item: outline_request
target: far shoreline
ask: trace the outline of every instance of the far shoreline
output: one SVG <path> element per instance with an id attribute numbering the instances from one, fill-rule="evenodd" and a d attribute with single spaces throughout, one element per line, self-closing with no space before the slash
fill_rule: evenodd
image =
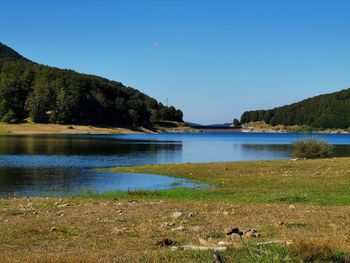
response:
<path id="1" fill-rule="evenodd" d="M 173 133 L 250 133 L 255 134 L 253 133 L 290 134 L 350 134 L 349 130 L 339 129 L 313 130 L 305 131 L 299 131 L 295 129 L 289 129 L 289 127 L 273 126 L 258 127 L 256 126 L 246 126 L 238 128 L 221 128 L 219 129 L 203 127 L 192 127 L 183 123 L 177 123 L 168 127 L 160 126 L 156 126 L 152 128 L 124 126 L 96 126 L 88 125 L 50 124 L 28 123 L 11 124 L 5 123 L 0 123 L 0 135 L 78 135 L 90 135 L 127 134 L 150 134 Z"/>

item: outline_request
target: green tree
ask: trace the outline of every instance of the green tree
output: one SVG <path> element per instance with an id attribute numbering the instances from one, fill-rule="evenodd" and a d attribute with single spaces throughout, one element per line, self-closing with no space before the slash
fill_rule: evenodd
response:
<path id="1" fill-rule="evenodd" d="M 139 113 L 135 110 L 133 109 L 129 109 L 128 112 L 130 118 L 132 122 L 133 127 L 134 126 L 138 126 L 140 122 L 140 117 Z"/>
<path id="2" fill-rule="evenodd" d="M 34 90 L 29 96 L 27 99 L 26 104 L 26 109 L 29 113 L 29 116 L 33 122 L 42 123 L 47 123 L 49 120 L 49 113 L 53 111 L 54 106 L 52 103 L 54 96 L 53 92 L 45 85 L 41 84 L 37 84 L 34 88 Z"/>
<path id="3" fill-rule="evenodd" d="M 77 94 L 72 94 L 68 91 L 63 88 L 62 88 L 58 91 L 56 99 L 56 104 L 53 112 L 53 116 L 52 120 L 56 123 L 66 124 L 73 123 L 79 123 L 78 114 L 79 111 L 78 102 L 79 99 Z"/>
<path id="4" fill-rule="evenodd" d="M 238 121 L 239 120 L 235 118 L 233 121 L 233 126 L 236 127 L 240 126 L 242 124 Z"/>
<path id="5" fill-rule="evenodd" d="M 150 119 L 152 126 L 153 126 L 158 123 L 160 119 L 159 120 L 159 116 L 158 111 L 154 110 L 152 110 L 151 113 Z"/>

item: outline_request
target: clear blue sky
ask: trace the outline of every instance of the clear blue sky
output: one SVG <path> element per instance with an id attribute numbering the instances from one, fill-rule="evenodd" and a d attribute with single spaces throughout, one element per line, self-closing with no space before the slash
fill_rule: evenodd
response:
<path id="1" fill-rule="evenodd" d="M 184 110 L 185 120 L 200 123 L 214 123 L 229 122 L 246 110 L 268 108 L 293 102 L 314 95 L 331 92 L 350 87 L 350 0 L 343 0 L 209 0 L 100 0 L 1 0 L 0 11 L 0 40 L 36 62 L 106 77 L 136 88 L 163 102 L 168 98 L 169 103 Z"/>

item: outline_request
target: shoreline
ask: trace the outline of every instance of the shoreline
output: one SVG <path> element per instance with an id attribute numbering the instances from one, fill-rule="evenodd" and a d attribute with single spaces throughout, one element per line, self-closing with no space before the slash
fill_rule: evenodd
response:
<path id="1" fill-rule="evenodd" d="M 253 133 L 261 132 L 262 133 L 280 133 L 301 134 L 305 134 L 309 133 L 318 134 L 349 134 L 350 130 L 348 129 L 341 129 L 329 128 L 321 130 L 322 129 L 313 128 L 308 126 L 292 125 L 294 126 L 277 125 L 273 126 L 262 121 L 257 121 L 259 122 L 254 122 L 246 123 L 242 125 L 242 132 Z"/>
<path id="2" fill-rule="evenodd" d="M 50 124 L 26 123 L 14 124 L 0 123 L 0 135 L 57 135 L 61 134 L 72 135 L 85 135 L 90 134 L 94 135 L 113 134 L 149 134 L 172 133 L 233 133 L 266 133 L 277 134 L 281 133 L 286 134 L 350 134 L 349 130 L 339 129 L 327 129 L 322 131 L 316 130 L 300 131 L 296 129 L 289 129 L 289 127 L 272 126 L 268 127 L 246 126 L 241 128 L 221 129 L 202 129 L 177 123 L 167 127 L 163 126 L 155 126 L 154 128 L 136 127 L 121 126 L 117 127 L 82 125 L 72 125 Z"/>
<path id="3" fill-rule="evenodd" d="M 152 129 L 141 127 L 121 127 L 94 126 L 82 125 L 71 125 L 49 124 L 27 123 L 16 124 L 12 124 L 0 123 L 0 135 L 56 135 L 60 134 L 73 135 L 79 135 L 94 134 L 98 135 L 109 134 L 154 134 L 161 133 L 174 132 L 195 133 L 199 131 L 187 126 L 182 126 L 178 125 L 174 127 L 156 127 Z"/>
<path id="4" fill-rule="evenodd" d="M 242 129 L 241 133 L 262 133 L 281 134 L 336 134 L 342 134 L 346 135 L 350 134 L 350 132 L 343 130 L 328 130 L 322 131 L 316 130 L 304 132 L 289 131 L 285 130 L 281 130 L 265 129 L 267 130 L 261 129 L 254 129 L 250 130 L 246 129 Z"/>

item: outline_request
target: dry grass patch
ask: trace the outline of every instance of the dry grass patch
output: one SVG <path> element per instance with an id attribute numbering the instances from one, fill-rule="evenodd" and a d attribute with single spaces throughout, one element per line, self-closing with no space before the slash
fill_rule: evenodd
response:
<path id="1" fill-rule="evenodd" d="M 175 241 L 181 245 L 200 245 L 199 238 L 216 243 L 227 239 L 222 231 L 228 226 L 237 226 L 241 228 L 256 228 L 261 234 L 262 238 L 249 240 L 244 243 L 235 240 L 232 248 L 221 254 L 227 260 L 241 258 L 243 262 L 249 262 L 247 247 L 266 240 L 289 240 L 295 242 L 296 251 L 310 251 L 306 253 L 296 253 L 294 257 L 309 257 L 316 253 L 311 250 L 318 250 L 315 245 L 327 243 L 331 252 L 336 248 L 343 251 L 350 251 L 350 206 L 331 206 L 295 205 L 295 209 L 283 204 L 239 204 L 230 202 L 210 201 L 187 201 L 139 200 L 95 200 L 72 198 L 63 200 L 34 198 L 30 200 L 24 199 L 1 199 L 0 204 L 0 253 L 2 261 L 64 261 L 68 262 L 83 261 L 92 262 L 99 260 L 122 262 L 126 260 L 133 262 L 143 261 L 148 262 L 212 262 L 211 252 L 172 251 L 168 248 L 157 246 L 157 241 L 167 238 Z M 299 244 L 299 240 L 313 245 L 308 249 Z M 183 214 L 176 219 L 171 216 L 177 210 Z M 180 226 L 184 226 L 182 231 L 173 230 Z M 60 204 L 70 204 L 61 208 Z M 283 253 L 287 253 L 283 248 L 279 248 Z M 270 253 L 280 253 L 270 249 Z M 292 256 L 293 252 L 288 252 L 288 256 Z M 8 211 L 22 211 L 14 213 Z"/>
<path id="2" fill-rule="evenodd" d="M 144 131 L 142 130 L 137 131 L 130 128 L 122 127 L 99 127 L 79 125 L 68 125 L 50 124 L 28 123 L 14 124 L 0 123 L 0 134 L 120 134 L 141 133 Z M 148 132 L 145 129 L 144 132 Z"/>

